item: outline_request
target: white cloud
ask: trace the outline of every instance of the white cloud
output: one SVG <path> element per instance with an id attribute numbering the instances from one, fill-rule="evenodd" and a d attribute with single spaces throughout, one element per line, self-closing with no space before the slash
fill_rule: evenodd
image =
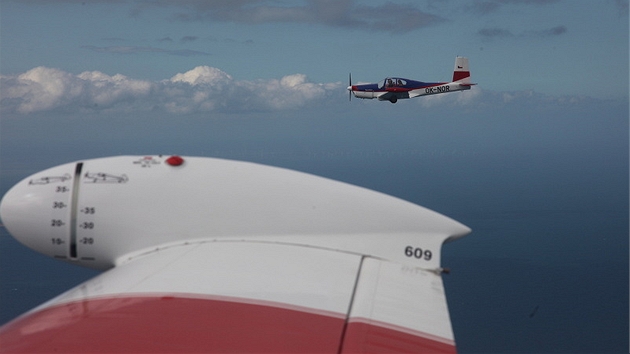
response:
<path id="1" fill-rule="evenodd" d="M 341 95 L 343 88 L 342 83 L 313 83 L 303 74 L 290 75 L 279 79 L 248 81 L 239 81 L 219 69 L 207 66 L 199 66 L 189 71 L 177 74 L 168 79 L 156 82 L 133 79 L 119 74 L 111 76 L 98 71 L 90 71 L 76 75 L 52 68 L 38 67 L 16 76 L 1 76 L 0 100 L 3 111 L 12 111 L 26 114 L 30 113 L 57 110 L 71 111 L 82 110 L 146 111 L 159 109 L 178 114 L 215 111 L 230 112 L 283 110 L 294 109 L 325 100 L 334 95 Z"/>
<path id="2" fill-rule="evenodd" d="M 300 102 L 308 102 L 317 101 L 325 99 L 329 90 L 341 90 L 341 84 L 317 84 L 308 82 L 306 76 L 300 74 L 286 76 L 279 80 L 273 80 L 267 84 L 269 89 L 265 92 L 258 82 L 257 91 L 263 93 L 264 97 L 270 100 L 270 104 L 276 108 L 288 107 L 297 108 Z"/>
<path id="3" fill-rule="evenodd" d="M 37 67 L 18 76 L 15 79 L 8 82 L 2 82 L 2 98 L 17 99 L 22 99 L 17 109 L 20 113 L 27 113 L 52 109 L 71 101 L 79 99 L 83 92 L 82 82 L 78 80 L 72 75 L 57 69 L 53 69 L 42 67 Z"/>
<path id="4" fill-rule="evenodd" d="M 216 85 L 214 84 L 229 83 L 233 81 L 232 77 L 226 73 L 216 68 L 205 66 L 199 66 L 185 73 L 179 73 L 174 76 L 170 79 L 170 82 L 184 82 L 192 85 L 207 84 Z"/>
<path id="5" fill-rule="evenodd" d="M 84 80 L 84 89 L 87 95 L 89 101 L 102 106 L 109 106 L 115 104 L 120 101 L 127 100 L 132 100 L 145 97 L 151 92 L 152 85 L 149 81 L 136 80 L 130 79 L 123 75 L 119 74 L 113 76 L 109 76 L 103 73 L 96 71 L 84 72 L 77 76 L 79 79 Z"/>

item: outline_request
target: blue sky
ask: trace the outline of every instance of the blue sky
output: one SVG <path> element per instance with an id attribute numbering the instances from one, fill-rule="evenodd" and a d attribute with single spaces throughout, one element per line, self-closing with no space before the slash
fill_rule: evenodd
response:
<path id="1" fill-rule="evenodd" d="M 485 1 L 243 1 L 2 1 L 1 6 L 1 32 L 0 73 L 4 81 L 2 95 L 4 112 L 14 111 L 26 92 L 35 93 L 28 83 L 36 82 L 54 92 L 36 107 L 17 107 L 22 113 L 101 104 L 113 109 L 146 109 L 158 101 L 170 100 L 170 112 L 214 111 L 220 107 L 242 106 L 236 102 L 253 100 L 245 110 L 296 108 L 344 96 L 349 71 L 358 82 L 376 82 L 386 76 L 400 76 L 428 81 L 442 81 L 450 78 L 455 55 L 470 57 L 473 80 L 479 83 L 478 91 L 502 92 L 531 91 L 547 95 L 610 98 L 628 97 L 628 1 L 489 0 Z M 183 102 L 181 97 L 168 96 L 166 80 L 188 72 L 190 77 L 204 76 L 206 87 L 196 89 L 197 102 Z M 197 103 L 209 96 L 223 97 L 201 109 Z M 269 96 L 276 97 L 279 102 L 264 105 Z M 19 85 L 13 78 L 26 73 Z M 131 98 L 137 105 L 128 106 Z"/>

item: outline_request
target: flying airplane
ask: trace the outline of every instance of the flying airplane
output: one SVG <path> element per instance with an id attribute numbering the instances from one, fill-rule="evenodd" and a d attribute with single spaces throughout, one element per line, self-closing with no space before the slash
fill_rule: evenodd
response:
<path id="1" fill-rule="evenodd" d="M 84 160 L 53 167 L 25 178 L 6 193 L 0 203 L 0 218 L 11 235 L 25 246 L 59 260 L 104 271 L 99 275 L 58 296 L 0 327 L 0 352 L 326 352 L 330 353 L 427 352 L 456 353 L 456 349 L 441 274 L 441 244 L 466 236 L 471 229 L 434 211 L 381 193 L 305 173 L 253 163 L 212 158 L 155 155 L 151 156 L 121 156 Z"/>
<path id="2" fill-rule="evenodd" d="M 380 101 L 389 101 L 394 104 L 400 99 L 404 99 L 436 94 L 468 90 L 475 84 L 471 83 L 468 58 L 456 56 L 452 82 L 425 82 L 396 77 L 389 77 L 377 83 L 352 85 L 352 79 L 350 74 L 348 90 L 351 98 L 352 93 L 356 98 L 367 99 L 372 99 L 376 98 Z"/>

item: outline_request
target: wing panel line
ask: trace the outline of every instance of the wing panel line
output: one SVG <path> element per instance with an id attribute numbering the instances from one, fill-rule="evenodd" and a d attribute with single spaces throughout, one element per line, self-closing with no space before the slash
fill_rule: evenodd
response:
<path id="1" fill-rule="evenodd" d="M 346 313 L 344 323 L 341 334 L 340 339 L 339 347 L 337 353 L 342 354 L 345 337 L 346 331 L 349 323 L 351 311 L 353 306 L 353 302 L 357 291 L 359 281 L 364 260 L 365 260 L 366 256 L 364 254 L 361 258 L 358 269 L 350 299 L 347 312 Z"/>

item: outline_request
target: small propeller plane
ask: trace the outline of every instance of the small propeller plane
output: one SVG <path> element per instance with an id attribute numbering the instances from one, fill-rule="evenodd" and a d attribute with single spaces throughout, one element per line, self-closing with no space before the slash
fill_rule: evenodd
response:
<path id="1" fill-rule="evenodd" d="M 475 84 L 471 83 L 468 58 L 456 56 L 452 82 L 425 82 L 396 77 L 389 77 L 377 83 L 352 85 L 352 80 L 350 75 L 348 88 L 350 100 L 353 93 L 356 98 L 367 99 L 372 99 L 376 98 L 380 101 L 389 101 L 394 104 L 400 99 L 404 99 L 436 94 L 468 90 Z"/>

